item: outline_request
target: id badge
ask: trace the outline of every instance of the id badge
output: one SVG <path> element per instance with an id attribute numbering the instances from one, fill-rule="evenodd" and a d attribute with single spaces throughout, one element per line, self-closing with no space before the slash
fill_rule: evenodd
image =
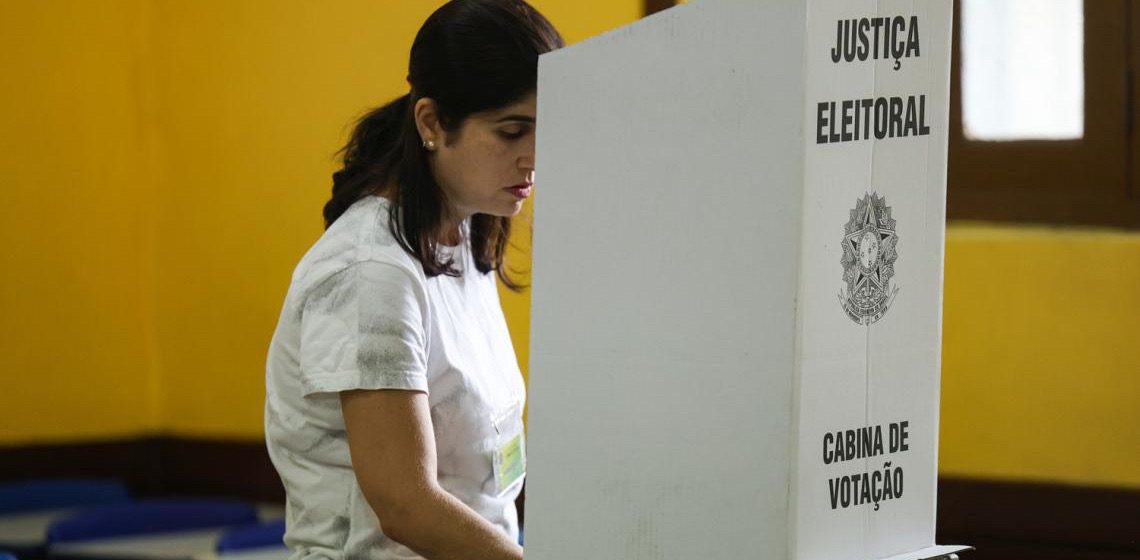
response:
<path id="1" fill-rule="evenodd" d="M 498 495 L 502 496 L 522 482 L 525 476 L 526 466 L 525 444 L 522 420 L 521 403 L 517 401 L 501 414 L 492 417 L 492 421 L 496 434 L 492 460 L 494 477 Z"/>

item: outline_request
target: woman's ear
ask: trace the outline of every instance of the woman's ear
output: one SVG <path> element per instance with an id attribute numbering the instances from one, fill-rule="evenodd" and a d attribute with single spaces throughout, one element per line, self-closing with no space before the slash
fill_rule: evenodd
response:
<path id="1" fill-rule="evenodd" d="M 432 146 L 442 145 L 444 138 L 444 131 L 441 124 L 438 111 L 438 106 L 433 99 L 424 97 L 418 100 L 413 109 L 415 124 L 421 139 L 426 147 L 430 142 Z"/>

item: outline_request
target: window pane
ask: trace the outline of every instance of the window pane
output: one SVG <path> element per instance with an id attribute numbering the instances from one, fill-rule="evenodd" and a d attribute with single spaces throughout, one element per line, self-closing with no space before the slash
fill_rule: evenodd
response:
<path id="1" fill-rule="evenodd" d="M 963 116 L 966 137 L 975 140 L 1073 139 L 1082 138 L 1084 125 L 1083 12 L 1082 0 L 962 0 L 961 13 Z"/>

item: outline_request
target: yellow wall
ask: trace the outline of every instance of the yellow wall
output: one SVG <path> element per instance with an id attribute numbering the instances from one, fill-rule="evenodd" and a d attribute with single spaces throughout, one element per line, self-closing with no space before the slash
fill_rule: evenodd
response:
<path id="1" fill-rule="evenodd" d="M 1140 487 L 1140 234 L 958 225 L 947 232 L 940 466 L 945 474 Z"/>
<path id="2" fill-rule="evenodd" d="M 4 385 L 0 395 L 0 442 L 15 443 L 143 433 L 157 426 L 157 379 L 153 366 L 152 241 L 150 226 L 155 191 L 150 187 L 152 127 L 138 111 L 148 104 L 144 52 L 149 25 L 138 1 L 124 1 L 109 10 L 102 3 L 76 0 L 64 2 L 0 2 L 0 236 L 3 240 L 3 263 L 0 275 L 0 358 Z"/>
<path id="3" fill-rule="evenodd" d="M 320 208 L 329 190 L 334 157 L 354 116 L 403 92 L 406 55 L 415 30 L 436 3 L 355 0 L 330 7 L 305 0 L 274 2 L 120 0 L 97 3 L 77 0 L 63 3 L 0 2 L 0 180 L 7 263 L 0 281 L 5 390 L 0 395 L 0 444 L 129 436 L 157 431 L 197 437 L 260 438 L 264 356 L 293 265 L 321 231 Z M 960 225 L 950 227 L 947 246 L 941 464 L 946 474 L 1140 486 L 1140 235 Z M 631 21 L 639 15 L 641 0 L 535 1 L 572 42 Z M 529 296 L 503 292 L 503 303 L 522 366 L 527 366 Z M 512 265 L 529 269 L 526 217 L 518 223 Z"/>
<path id="4" fill-rule="evenodd" d="M 0 2 L 0 131 L 0 178 L 7 263 L 0 281 L 5 388 L 0 394 L 0 444 L 131 436 L 155 431 L 205 437 L 260 437 L 265 352 L 293 266 L 321 231 L 320 209 L 330 189 L 335 153 L 359 114 L 406 91 L 407 54 L 418 26 L 440 2 L 352 0 L 331 6 L 306 0 L 165 2 L 157 0 L 72 1 L 64 2 Z M 639 18 L 640 0 L 534 1 L 571 43 Z M 528 296 L 503 294 L 516 342 L 525 365 Z M 525 268 L 529 243 L 522 222 L 512 258 Z"/>

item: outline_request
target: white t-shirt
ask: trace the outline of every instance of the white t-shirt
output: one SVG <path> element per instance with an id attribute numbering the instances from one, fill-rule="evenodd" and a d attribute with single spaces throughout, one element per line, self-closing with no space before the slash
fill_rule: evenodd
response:
<path id="1" fill-rule="evenodd" d="M 493 420 L 516 404 L 521 412 L 525 390 L 498 298 L 494 273 L 482 274 L 475 268 L 467 242 L 443 251 L 452 256 L 463 276 L 426 278 L 421 265 L 395 242 L 388 228 L 388 199 L 372 195 L 352 205 L 321 237 L 296 267 L 268 354 L 265 426 L 269 454 L 288 492 L 286 544 L 294 550 L 291 558 L 376 559 L 421 558 L 409 549 L 386 537 L 359 487 L 352 469 L 338 391 L 357 389 L 400 389 L 427 392 L 438 458 L 437 479 L 441 487 L 515 539 L 518 531 L 514 502 L 519 486 L 499 496 L 491 460 L 497 442 Z"/>

